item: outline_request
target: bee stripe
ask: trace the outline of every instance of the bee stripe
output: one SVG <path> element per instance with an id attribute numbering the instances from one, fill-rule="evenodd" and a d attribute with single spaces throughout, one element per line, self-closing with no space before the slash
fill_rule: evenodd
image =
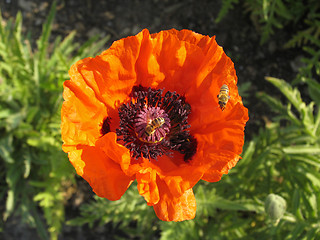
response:
<path id="1" fill-rule="evenodd" d="M 220 90 L 220 94 L 221 93 L 225 92 L 223 93 L 227 94 L 229 93 L 229 89 L 227 85 L 224 84 L 221 88 Z"/>
<path id="2" fill-rule="evenodd" d="M 220 89 L 219 95 L 217 96 L 218 98 L 218 103 L 222 111 L 224 110 L 230 97 L 229 94 L 229 89 L 227 85 L 225 84 L 224 83 Z"/>
<path id="3" fill-rule="evenodd" d="M 165 123 L 165 119 L 161 117 L 159 117 L 151 121 L 151 123 L 146 126 L 145 131 L 146 136 L 148 136 L 148 137 L 152 135 L 156 130 L 156 129 L 160 127 Z"/>

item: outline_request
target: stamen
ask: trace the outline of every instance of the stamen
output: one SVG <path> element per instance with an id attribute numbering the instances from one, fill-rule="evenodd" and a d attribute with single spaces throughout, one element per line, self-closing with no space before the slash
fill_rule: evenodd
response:
<path id="1" fill-rule="evenodd" d="M 157 143 L 163 140 L 164 137 L 169 133 L 170 129 L 170 120 L 164 110 L 163 110 L 158 107 L 146 107 L 140 111 L 137 115 L 135 121 L 135 131 L 138 138 L 142 141 L 148 143 Z"/>
<path id="2" fill-rule="evenodd" d="M 178 151 L 183 154 L 185 162 L 190 161 L 197 149 L 197 142 L 195 138 L 189 134 L 188 116 L 191 112 L 191 106 L 185 102 L 185 98 L 174 92 L 167 91 L 163 97 L 163 89 L 157 89 L 145 88 L 141 86 L 134 86 L 130 95 L 131 101 L 120 106 L 119 110 L 120 124 L 116 132 L 118 136 L 118 141 L 123 141 L 123 143 L 130 151 L 133 158 L 137 158 L 142 157 L 152 159 L 156 159 L 164 154 L 172 155 L 172 151 Z"/>
<path id="3" fill-rule="evenodd" d="M 110 132 L 110 127 L 111 119 L 110 117 L 106 117 L 103 121 L 102 126 L 100 130 L 100 133 L 103 135 L 108 134 L 106 133 Z"/>

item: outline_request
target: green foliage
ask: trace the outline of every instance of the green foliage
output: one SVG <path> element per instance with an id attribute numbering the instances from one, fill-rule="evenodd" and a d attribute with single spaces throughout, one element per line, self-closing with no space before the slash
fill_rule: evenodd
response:
<path id="1" fill-rule="evenodd" d="M 245 0 L 239 3 L 241 3 L 249 14 L 251 19 L 261 35 L 261 44 L 266 43 L 275 32 L 275 29 L 282 29 L 288 26 L 298 29 L 293 33 L 292 37 L 286 45 L 287 47 L 300 46 L 313 41 L 313 39 L 319 39 L 320 30 L 319 25 L 319 16 L 320 3 L 316 0 L 310 0 L 306 1 L 300 0 Z M 236 0 L 228 0 L 226 1 L 222 1 L 222 5 L 216 21 L 218 22 L 239 2 Z M 300 32 L 298 27 L 302 24 L 304 24 L 308 27 L 304 27 Z"/>
<path id="2" fill-rule="evenodd" d="M 60 120 L 60 110 L 62 102 L 62 82 L 68 78 L 68 70 L 73 62 L 86 56 L 95 54 L 108 39 L 97 40 L 97 38 L 92 39 L 78 51 L 79 44 L 73 44 L 74 32 L 62 40 L 58 37 L 52 45 L 49 41 L 50 34 L 55 12 L 55 2 L 51 9 L 41 35 L 37 42 L 35 51 L 31 46 L 30 40 L 25 38 L 22 33 L 22 14 L 18 14 L 14 22 L 10 21 L 0 26 L 0 138 L 0 164 L 2 185 L 0 189 L 1 202 L 6 197 L 6 207 L 3 215 L 5 221 L 14 213 L 22 216 L 24 221 L 37 228 L 39 235 L 44 239 L 50 238 L 37 207 L 41 207 L 48 225 L 51 239 L 57 239 L 64 220 L 64 194 L 63 183 L 68 182 L 74 183 L 74 172 L 68 162 L 66 155 L 61 151 Z M 97 41 L 95 47 L 90 43 Z M 0 23 L 2 21 L 0 13 Z"/>
<path id="3" fill-rule="evenodd" d="M 303 66 L 299 69 L 299 73 L 297 77 L 296 82 L 305 82 L 314 86 L 309 88 L 309 92 L 313 95 L 313 99 L 317 98 L 313 93 L 319 89 L 314 82 L 316 81 L 312 79 L 316 76 L 320 76 L 320 14 L 316 11 L 309 14 L 307 19 L 305 20 L 306 28 L 298 32 L 284 47 L 300 47 L 306 52 L 306 56 L 301 59 Z M 315 7 L 318 11 L 320 8 L 319 3 Z"/>
<path id="4" fill-rule="evenodd" d="M 73 225 L 79 225 L 88 224 L 92 229 L 97 223 L 100 225 L 111 223 L 124 235 L 126 235 L 125 239 L 133 239 L 136 237 L 141 237 L 141 239 L 151 239 L 155 232 L 159 231 L 156 224 L 157 220 L 153 208 L 148 206 L 142 196 L 139 195 L 136 187 L 136 183 L 133 183 L 119 201 L 110 201 L 103 198 L 95 197 L 95 200 L 87 204 L 82 205 L 80 209 L 81 211 L 81 216 L 69 221 L 68 224 Z"/>
<path id="5" fill-rule="evenodd" d="M 304 65 L 300 68 L 298 78 L 297 76 L 296 82 L 305 82 L 309 85 L 313 85 L 313 87 L 309 88 L 309 92 L 313 97 L 313 99 L 318 101 L 319 100 L 318 89 L 317 85 L 320 85 L 314 80 L 315 76 L 320 76 L 320 38 L 316 39 L 318 40 L 315 40 L 313 45 L 308 46 L 304 46 L 303 48 L 308 55 L 308 57 L 304 57 L 301 61 L 302 61 Z"/>
<path id="6" fill-rule="evenodd" d="M 233 10 L 234 5 L 238 3 L 240 1 L 238 0 L 224 0 L 223 2 L 222 0 L 222 5 L 217 17 L 216 20 L 217 23 L 221 21 L 227 14 L 232 8 Z"/>
<path id="7" fill-rule="evenodd" d="M 281 0 L 269 0 L 265 1 L 259 0 L 248 0 L 246 3 L 246 8 L 250 13 L 255 25 L 261 30 L 261 43 L 265 43 L 268 38 L 274 33 L 274 28 L 281 29 L 291 21 L 294 21 L 301 17 L 305 10 L 304 10 L 303 6 L 302 1 L 295 1 L 291 0 L 287 1 Z M 299 14 L 294 16 L 293 13 Z"/>
<path id="8" fill-rule="evenodd" d="M 307 26 L 302 30 L 298 31 L 296 35 L 289 41 L 287 43 L 284 47 L 301 47 L 306 45 L 313 44 L 319 45 L 320 29 L 320 14 L 316 12 L 318 11 L 320 7 L 316 5 L 316 7 L 311 9 L 309 9 L 313 11 L 308 14 L 306 19 L 304 19 L 304 24 Z"/>
<path id="9" fill-rule="evenodd" d="M 284 105 L 277 99 L 262 93 L 259 98 L 266 102 L 275 112 L 280 113 L 274 119 L 274 123 L 268 123 L 266 129 L 260 132 L 259 136 L 250 143 L 245 155 L 249 155 L 251 159 L 255 159 L 255 163 L 247 170 L 247 175 L 256 185 L 263 186 L 271 192 L 275 192 L 284 197 L 288 204 L 288 210 L 291 214 L 290 218 L 284 218 L 279 224 L 283 224 L 281 232 L 275 235 L 283 239 L 315 239 L 320 230 L 318 223 L 319 219 L 320 187 L 319 175 L 320 163 L 320 117 L 319 104 L 315 105 L 314 102 L 307 104 L 301 99 L 301 95 L 297 88 L 293 88 L 285 81 L 270 77 L 266 79 L 277 87 L 288 100 L 288 104 Z M 257 179 L 253 176 L 263 176 L 263 172 L 267 172 L 266 178 Z M 314 88 L 310 84 L 308 88 Z M 310 236 L 312 231 L 314 235 Z M 320 91 L 319 87 L 316 91 Z M 243 160 L 247 160 L 245 156 Z"/>

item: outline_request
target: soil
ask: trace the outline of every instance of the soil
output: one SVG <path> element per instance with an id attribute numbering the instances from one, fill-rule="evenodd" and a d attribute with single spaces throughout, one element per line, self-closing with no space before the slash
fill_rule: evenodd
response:
<path id="1" fill-rule="evenodd" d="M 72 30 L 77 30 L 76 41 L 84 42 L 96 34 L 103 36 L 110 35 L 110 40 L 107 47 L 115 40 L 131 35 L 135 35 L 143 29 L 148 28 L 150 32 L 158 32 L 162 30 L 174 28 L 179 29 L 189 29 L 202 34 L 211 36 L 216 35 L 217 43 L 222 46 L 229 57 L 234 61 L 240 85 L 249 82 L 250 88 L 244 100 L 245 105 L 249 108 L 250 119 L 246 127 L 246 137 L 250 139 L 264 123 L 263 118 L 271 116 L 270 109 L 266 108 L 262 102 L 256 98 L 256 93 L 262 90 L 274 96 L 275 88 L 264 80 L 264 76 L 272 76 L 290 81 L 294 79 L 297 73 L 297 60 L 304 54 L 298 49 L 284 49 L 283 45 L 290 39 L 291 29 L 284 29 L 277 31 L 265 45 L 260 45 L 260 38 L 259 31 L 252 22 L 249 15 L 243 5 L 237 4 L 221 22 L 216 23 L 216 19 L 221 7 L 221 1 L 201 0 L 188 0 L 184 1 L 174 0 L 111 0 L 107 1 L 81 0 L 57 0 L 57 10 L 51 38 L 53 40 L 58 36 L 66 37 Z M 0 0 L 1 11 L 4 20 L 13 19 L 19 10 L 23 14 L 23 28 L 26 33 L 30 32 L 34 41 L 40 36 L 43 24 L 48 14 L 52 1 L 30 0 Z M 101 228 L 88 231 L 87 226 L 81 227 L 75 227 L 65 226 L 60 239 L 114 239 L 107 236 L 111 226 L 105 226 Z M 3 235 L 4 239 L 37 239 L 36 232 L 32 229 L 18 222 L 19 218 L 11 217 L 5 225 Z M 78 208 L 70 203 L 66 211 L 66 218 L 69 219 L 78 213 Z M 84 187 L 83 192 L 90 191 L 90 187 L 84 182 L 79 179 L 79 185 Z"/>

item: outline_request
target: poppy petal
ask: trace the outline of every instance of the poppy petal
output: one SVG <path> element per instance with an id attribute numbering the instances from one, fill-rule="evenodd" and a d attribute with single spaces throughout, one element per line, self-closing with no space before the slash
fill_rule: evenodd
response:
<path id="1" fill-rule="evenodd" d="M 198 129 L 196 134 L 194 135 L 198 142 L 198 149 L 193 162 L 196 165 L 200 164 L 207 167 L 202 178 L 204 180 L 211 182 L 219 181 L 223 174 L 227 174 L 230 169 L 236 164 L 239 159 L 239 154 L 241 153 L 244 142 L 244 127 L 245 123 L 248 119 L 247 109 L 240 104 L 237 104 L 234 108 L 234 110 L 228 114 L 222 120 L 208 126 L 205 126 L 204 129 Z"/>
<path id="2" fill-rule="evenodd" d="M 67 152 L 75 148 L 77 144 L 94 146 L 96 140 L 100 135 L 100 126 L 107 113 L 105 105 L 96 98 L 93 90 L 87 86 L 85 82 L 77 70 L 77 65 L 74 65 L 69 72 L 71 79 L 77 79 L 75 80 L 69 80 L 64 82 L 64 89 L 63 96 L 65 101 L 62 106 L 61 113 L 62 123 L 61 121 L 62 138 L 64 142 L 63 150 Z M 89 59 L 85 59 L 77 64 L 81 64 L 89 61 Z"/>
<path id="3" fill-rule="evenodd" d="M 190 123 L 195 131 L 204 129 L 209 125 L 214 124 L 215 121 L 223 120 L 226 114 L 234 111 L 233 107 L 239 102 L 242 104 L 241 98 L 238 94 L 238 90 L 236 85 L 237 79 L 232 61 L 228 58 L 220 47 L 211 47 L 216 50 L 210 55 L 211 59 L 206 59 L 197 76 L 197 79 L 192 87 L 187 90 L 186 97 L 190 103 L 192 110 L 192 114 L 190 117 Z M 226 84 L 229 88 L 230 98 L 223 113 L 219 107 L 217 95 L 219 94 L 220 89 L 223 84 Z"/>
<path id="4" fill-rule="evenodd" d="M 158 203 L 153 206 L 156 214 L 160 220 L 167 221 L 180 221 L 192 219 L 195 217 L 196 209 L 196 203 L 192 188 L 184 192 L 182 196 L 176 197 L 172 195 L 167 185 L 164 181 L 158 179 L 157 181 L 159 189 L 159 193 L 161 197 Z"/>
<path id="5" fill-rule="evenodd" d="M 100 197 L 106 198 L 110 200 L 117 200 L 121 198 L 121 197 L 130 185 L 132 183 L 133 179 L 124 174 L 120 166 L 111 159 L 105 155 L 103 151 L 96 147 L 90 146 L 78 146 L 76 150 L 69 153 L 69 157 L 70 161 L 74 166 L 78 174 L 84 178 L 90 185 L 95 193 Z"/>
<path id="6" fill-rule="evenodd" d="M 190 189 L 202 178 L 203 174 L 203 166 L 199 167 L 194 166 L 190 165 L 186 165 L 178 168 L 165 174 L 165 176 L 163 176 L 163 181 L 167 184 L 168 188 L 173 196 L 177 197 L 181 196 L 184 192 Z"/>
<path id="7" fill-rule="evenodd" d="M 232 152 L 239 155 L 242 151 L 242 147 L 244 143 L 244 125 L 248 119 L 247 109 L 242 107 L 239 103 L 230 114 L 226 115 L 226 117 L 207 126 L 203 129 L 198 129 L 195 135 L 198 141 L 199 146 L 211 148 L 215 148 L 216 150 Z"/>
<path id="8" fill-rule="evenodd" d="M 111 109 L 115 109 L 128 98 L 128 95 L 131 91 L 133 86 L 137 84 L 137 76 L 135 68 L 135 63 L 139 55 L 139 42 L 137 42 L 137 37 L 131 37 L 133 38 L 123 39 L 118 41 L 112 45 L 109 49 L 98 56 L 92 59 L 78 69 L 79 72 L 86 81 L 87 85 L 91 87 L 99 98 Z"/>
<path id="9" fill-rule="evenodd" d="M 159 157 L 157 161 L 154 160 L 150 161 L 146 159 L 146 161 L 139 164 L 139 166 L 135 166 L 141 168 L 136 170 L 136 172 L 145 173 L 147 168 L 149 172 L 154 171 L 157 175 L 161 179 L 167 184 L 168 188 L 173 196 L 179 197 L 187 190 L 193 187 L 201 178 L 204 172 L 204 166 L 197 166 L 186 163 L 183 159 L 183 155 L 179 153 L 176 153 L 172 156 L 168 156 L 164 155 Z M 131 166 L 133 170 L 134 166 Z"/>
<path id="10" fill-rule="evenodd" d="M 109 132 L 97 140 L 96 145 L 98 147 L 104 152 L 107 157 L 116 163 L 120 165 L 122 170 L 126 172 L 129 167 L 131 159 L 129 150 L 125 147 L 121 145 L 116 142 L 117 138 L 117 134 L 113 132 Z"/>
<path id="11" fill-rule="evenodd" d="M 137 187 L 140 195 L 144 197 L 148 204 L 149 205 L 153 205 L 158 203 L 160 198 L 159 193 L 158 187 L 156 182 L 156 178 L 157 176 L 156 171 L 150 168 L 146 168 L 146 169 L 140 171 L 136 174 L 136 178 L 138 183 Z"/>
<path id="12" fill-rule="evenodd" d="M 158 88 L 165 88 L 166 90 L 177 91 L 181 94 L 185 93 L 187 88 L 189 88 L 196 77 L 197 71 L 199 67 L 204 56 L 202 49 L 195 45 L 187 41 L 183 41 L 179 40 L 178 36 L 167 31 L 163 31 L 155 35 L 151 35 L 154 37 L 150 40 L 153 48 L 151 54 L 156 61 L 162 79 L 155 79 L 158 84 Z M 189 34 L 193 35 L 194 33 L 189 30 Z M 157 76 L 160 75 L 155 73 L 153 74 Z"/>

